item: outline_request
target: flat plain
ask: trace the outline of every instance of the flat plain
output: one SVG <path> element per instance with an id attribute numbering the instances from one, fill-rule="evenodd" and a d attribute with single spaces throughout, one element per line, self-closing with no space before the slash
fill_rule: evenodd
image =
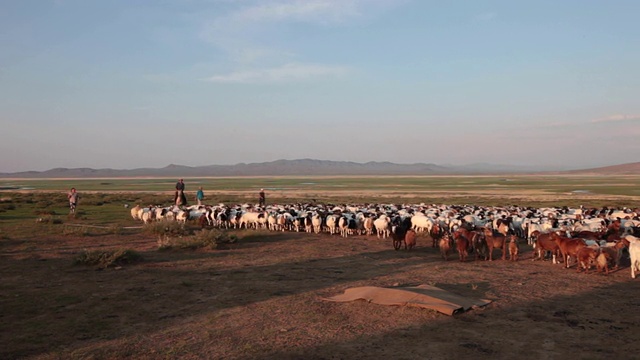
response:
<path id="1" fill-rule="evenodd" d="M 577 273 L 575 265 L 568 270 L 547 261 L 532 261 L 532 248 L 521 241 L 518 261 L 444 261 L 426 234 L 419 237 L 417 249 L 394 251 L 390 240 L 369 236 L 338 237 L 329 235 L 259 230 L 228 230 L 237 241 L 223 246 L 163 248 L 159 236 L 132 219 L 125 205 L 169 205 L 175 179 L 111 179 L 17 180 L 0 180 L 0 271 L 2 278 L 0 285 L 0 358 L 87 358 L 326 359 L 461 359 L 492 358 L 496 359 L 627 358 L 640 350 L 633 334 L 640 330 L 640 282 L 630 278 L 628 260 L 623 261 L 622 268 L 609 274 Z M 314 202 L 327 204 L 400 203 L 544 206 L 639 207 L 639 176 L 462 176 L 458 177 L 303 177 L 201 178 L 185 179 L 191 202 L 198 186 L 203 187 L 209 204 L 256 202 L 258 189 L 266 188 L 268 203 Z M 403 306 L 383 306 L 364 302 L 334 303 L 321 300 L 355 286 L 389 286 L 431 284 L 461 295 L 493 300 L 488 306 L 450 317 L 433 311 Z M 133 251 L 142 259 L 107 266 L 79 264 L 77 260 L 88 253 L 106 254 L 121 250 Z M 73 186 L 82 194 L 76 217 L 67 217 L 66 191 Z M 187 223 L 185 241 L 199 234 L 198 223 Z"/>

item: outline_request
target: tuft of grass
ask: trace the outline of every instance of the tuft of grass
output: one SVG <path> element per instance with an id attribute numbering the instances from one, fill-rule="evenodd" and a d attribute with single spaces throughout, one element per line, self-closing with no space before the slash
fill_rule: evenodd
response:
<path id="1" fill-rule="evenodd" d="M 135 251 L 130 249 L 118 249 L 116 250 L 107 250 L 109 251 L 101 250 L 89 251 L 85 250 L 74 259 L 74 265 L 96 266 L 100 269 L 105 269 L 111 266 L 121 266 L 126 264 L 130 264 L 142 261 L 142 255 Z"/>
<path id="2" fill-rule="evenodd" d="M 62 220 L 58 218 L 51 215 L 46 215 L 36 219 L 36 223 L 41 224 L 62 224 L 63 222 Z"/>
<path id="3" fill-rule="evenodd" d="M 223 248 L 229 244 L 237 242 L 237 237 L 234 235 L 230 235 L 225 231 L 217 229 L 212 229 L 208 230 L 205 229 L 198 231 L 192 236 L 183 236 L 173 237 L 167 234 L 160 235 L 158 241 L 158 250 L 168 250 L 173 248 L 194 250 L 202 248 L 220 249 Z"/>
<path id="4" fill-rule="evenodd" d="M 160 221 L 158 222 L 147 223 L 143 227 L 143 232 L 150 235 L 165 236 L 165 235 L 172 236 L 184 236 L 189 234 L 189 230 L 185 227 L 184 223 L 180 223 L 175 221 Z"/>

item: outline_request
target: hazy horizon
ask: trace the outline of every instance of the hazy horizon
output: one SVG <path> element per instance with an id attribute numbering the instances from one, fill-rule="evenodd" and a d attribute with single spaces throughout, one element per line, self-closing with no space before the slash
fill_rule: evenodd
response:
<path id="1" fill-rule="evenodd" d="M 420 164 L 429 165 L 434 165 L 439 167 L 448 168 L 455 171 L 465 170 L 470 171 L 498 171 L 503 170 L 518 171 L 560 171 L 587 170 L 592 168 L 567 167 L 563 166 L 553 167 L 506 164 L 480 163 L 458 164 L 413 163 L 382 162 L 376 161 L 368 162 L 352 162 L 359 165 L 365 165 L 369 163 L 389 163 L 394 165 L 407 166 Z M 42 172 L 60 169 L 74 170 L 83 169 L 124 171 L 150 169 L 157 170 L 167 168 L 174 166 L 185 166 L 195 168 L 199 167 L 218 166 L 258 165 L 284 161 L 286 162 L 303 161 L 335 162 L 340 163 L 349 161 L 304 158 L 306 159 L 279 159 L 271 161 L 261 162 L 250 162 L 246 163 L 242 162 L 233 164 L 216 164 L 196 165 L 192 166 L 181 164 L 168 164 L 164 166 L 156 167 L 145 166 L 134 168 L 103 168 L 81 167 L 72 168 L 60 167 L 51 168 L 43 170 L 29 170 L 14 172 L 0 172 L 6 174 L 14 174 L 24 172 Z M 606 167 L 620 165 L 625 165 L 630 163 L 613 163 L 601 167 Z"/>
<path id="2" fill-rule="evenodd" d="M 0 172 L 43 171 L 55 168 L 161 168 L 171 164 L 197 166 L 271 162 L 280 159 L 323 159 L 333 161 L 415 163 L 462 165 L 480 163 L 547 168 L 582 169 L 636 162 L 640 155 L 640 67 L 640 28 L 636 25 L 640 2 L 631 0 L 604 2 L 598 0 L 441 2 L 421 0 L 207 0 L 150 2 L 79 0 L 32 0 L 0 3 L 0 118 L 2 125 Z"/>

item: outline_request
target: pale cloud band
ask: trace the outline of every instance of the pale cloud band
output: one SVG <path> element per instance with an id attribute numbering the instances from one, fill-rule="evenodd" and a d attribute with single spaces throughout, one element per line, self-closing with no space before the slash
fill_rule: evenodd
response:
<path id="1" fill-rule="evenodd" d="M 346 67 L 311 64 L 290 63 L 279 67 L 247 71 L 242 71 L 225 74 L 216 75 L 202 80 L 218 83 L 277 83 L 297 81 L 302 81 L 314 78 L 327 77 L 339 77 L 344 75 L 349 71 Z"/>
<path id="2" fill-rule="evenodd" d="M 630 115 L 632 114 L 614 114 L 616 115 L 611 115 L 606 117 L 592 120 L 593 123 L 611 122 L 630 121 L 636 121 L 640 120 L 640 114 Z"/>

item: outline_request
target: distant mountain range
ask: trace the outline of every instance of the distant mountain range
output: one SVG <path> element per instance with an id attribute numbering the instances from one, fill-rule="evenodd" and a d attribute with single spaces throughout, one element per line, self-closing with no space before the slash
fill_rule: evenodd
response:
<path id="1" fill-rule="evenodd" d="M 583 174 L 640 175 L 640 162 L 632 163 L 583 170 L 544 169 L 537 167 L 517 166 L 486 164 L 474 164 L 461 166 L 418 163 L 412 164 L 400 164 L 389 162 L 372 162 L 362 163 L 343 161 L 334 161 L 310 159 L 298 159 L 296 160 L 278 160 L 270 162 L 229 165 L 187 166 L 171 164 L 163 168 L 143 168 L 124 170 L 112 169 L 70 168 L 56 168 L 41 172 L 33 171 L 10 173 L 0 173 L 0 178 L 106 178 L 129 177 L 197 177 L 220 176 L 284 176 L 361 175 L 474 175 L 542 173 Z"/>

